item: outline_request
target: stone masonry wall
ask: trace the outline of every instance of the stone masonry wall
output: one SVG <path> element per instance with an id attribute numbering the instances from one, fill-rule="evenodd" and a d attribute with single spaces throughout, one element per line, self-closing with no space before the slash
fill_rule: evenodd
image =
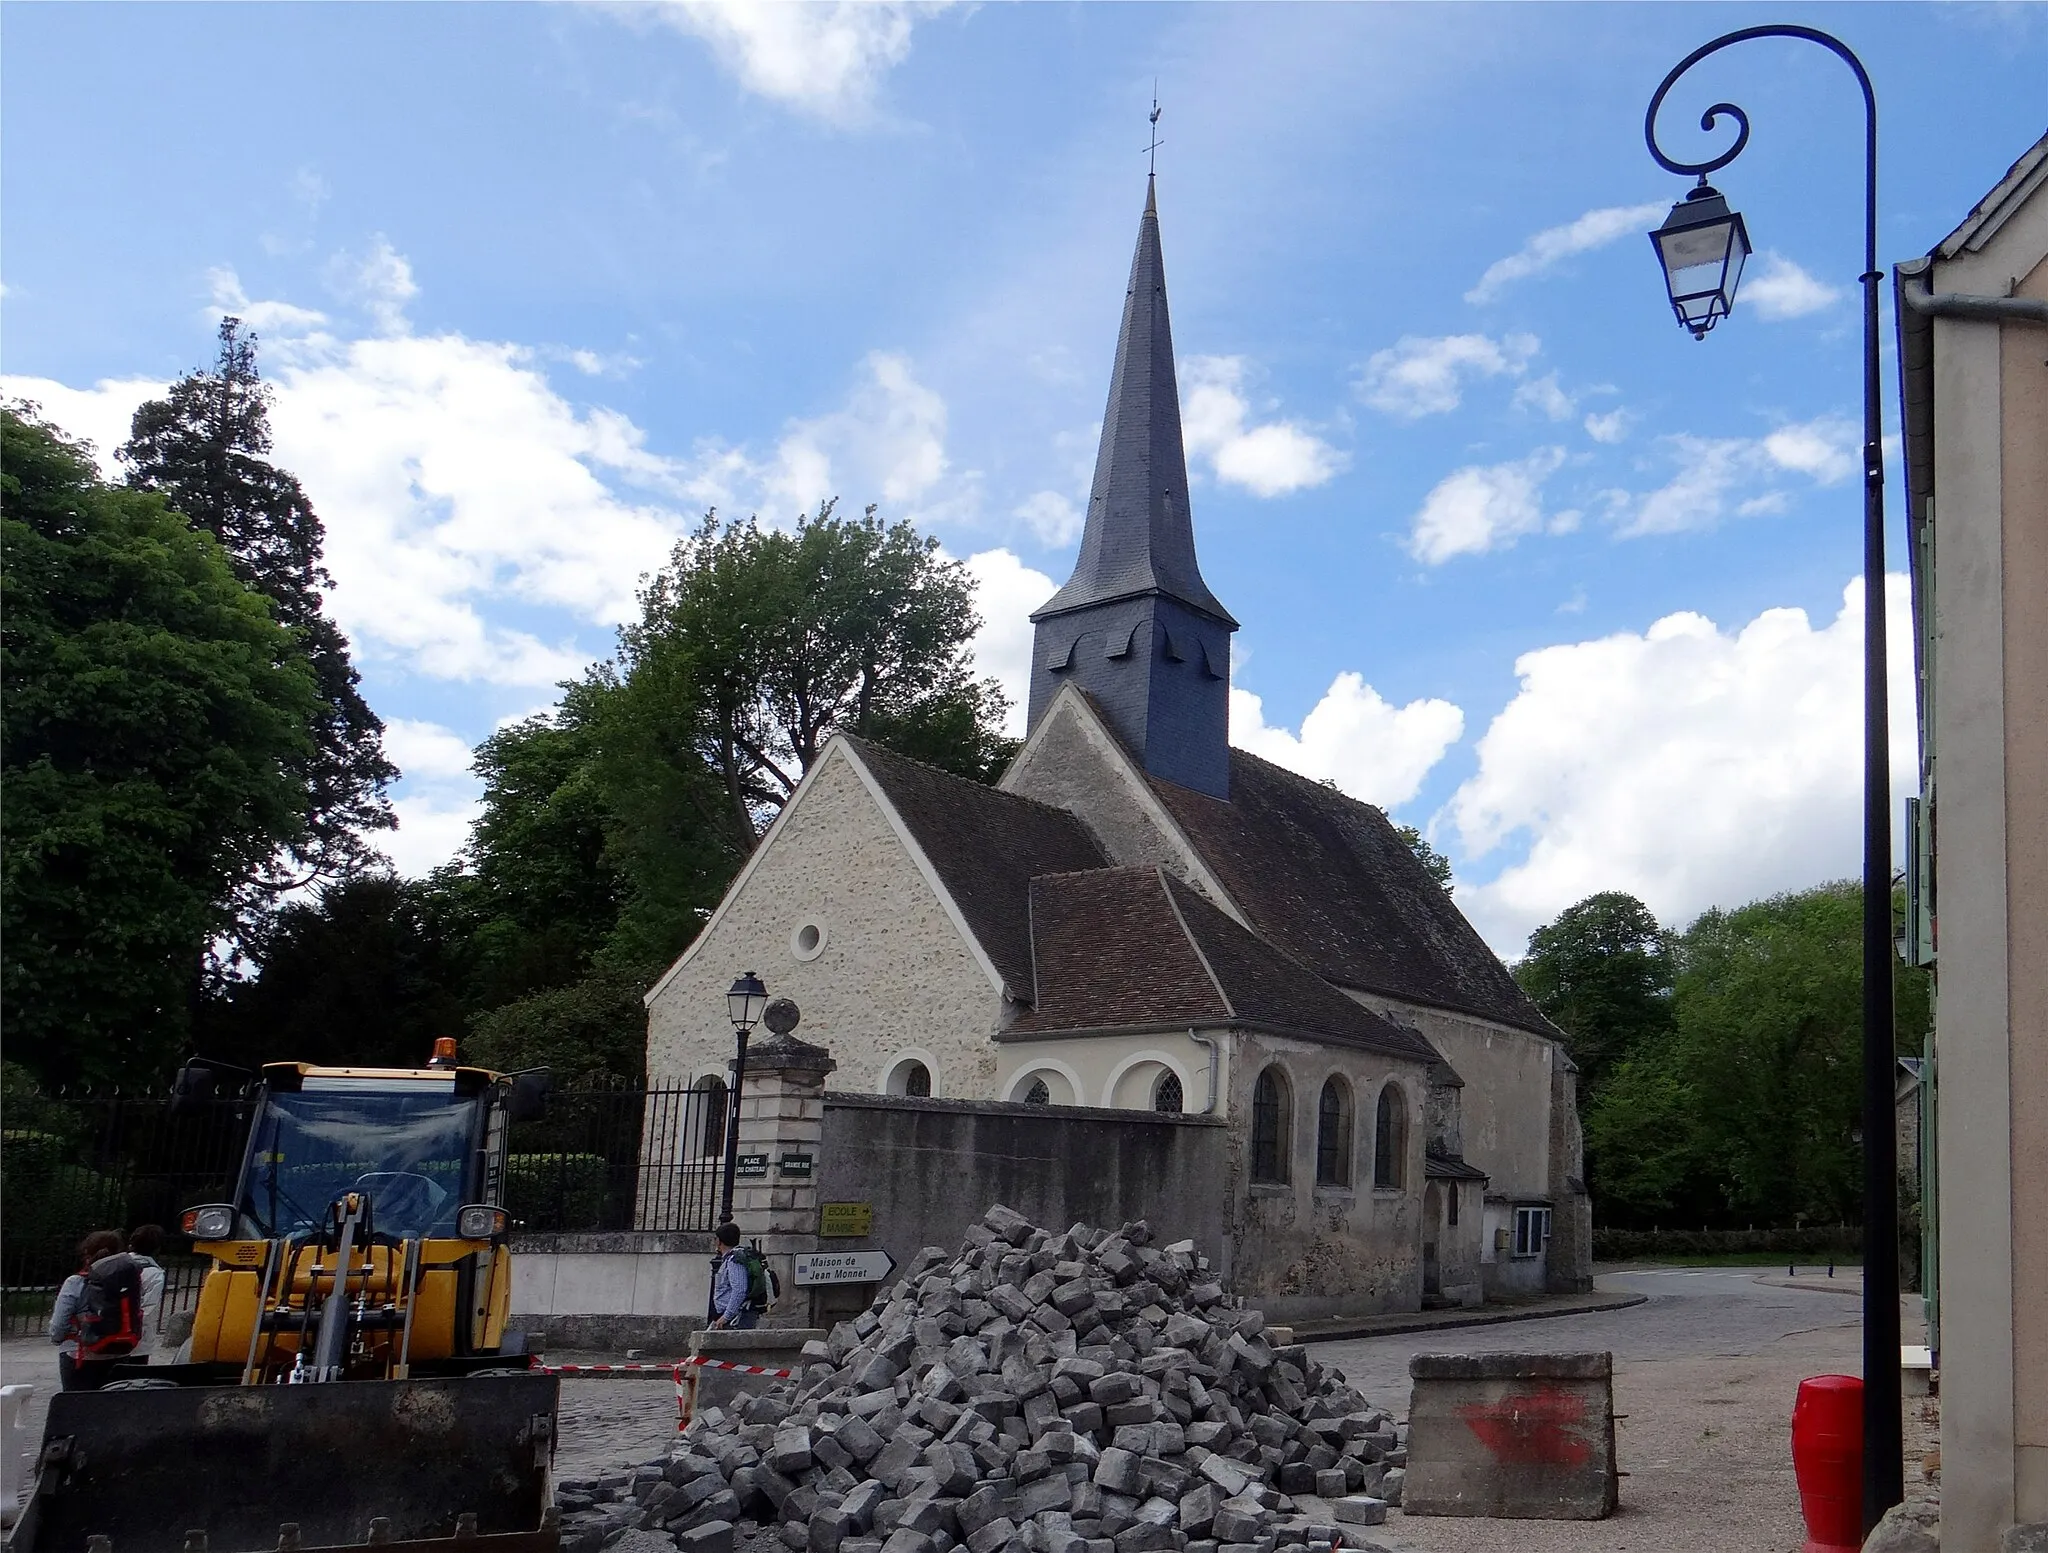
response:
<path id="1" fill-rule="evenodd" d="M 891 1066 L 908 1055 L 927 1063 L 936 1095 L 985 1095 L 994 1079 L 995 1051 L 989 1038 L 1002 1022 L 1001 997 L 841 746 L 827 755 L 723 910 L 649 1002 L 648 1068 L 652 1084 L 687 1084 L 706 1074 L 724 1075 L 734 1044 L 724 996 L 736 974 L 754 969 L 775 995 L 791 997 L 802 1007 L 802 1037 L 828 1047 L 838 1064 L 834 1087 L 880 1091 Z M 808 925 L 820 931 L 815 953 L 801 952 L 796 936 Z"/>
<path id="2" fill-rule="evenodd" d="M 1231 1288 L 1279 1320 L 1416 1309 L 1420 1306 L 1426 1069 L 1419 1061 L 1236 1031 L 1229 1089 L 1231 1128 Z M 1281 1185 L 1251 1180 L 1253 1089 L 1262 1070 L 1277 1063 L 1288 1079 L 1288 1181 Z M 1334 1075 L 1349 1086 L 1352 1112 L 1348 1186 L 1317 1185 L 1318 1104 L 1324 1083 Z M 1374 1113 L 1381 1088 L 1391 1081 L 1401 1088 L 1407 1123 L 1400 1187 L 1374 1186 Z"/>

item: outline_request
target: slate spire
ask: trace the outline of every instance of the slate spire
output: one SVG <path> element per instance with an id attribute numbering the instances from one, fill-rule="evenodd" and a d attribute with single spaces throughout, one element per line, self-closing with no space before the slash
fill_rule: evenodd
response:
<path id="1" fill-rule="evenodd" d="M 1154 183 L 1150 177 L 1133 260 L 1081 546 L 1074 573 L 1054 597 L 1030 617 L 1035 621 L 1069 610 L 1145 592 L 1164 593 L 1234 629 L 1237 623 L 1205 585 L 1197 563 L 1187 498 L 1188 484 Z"/>
<path id="2" fill-rule="evenodd" d="M 1119 734 L 1152 773 L 1221 798 L 1228 794 L 1227 690 L 1229 635 L 1238 624 L 1205 584 L 1196 557 L 1154 183 L 1148 179 L 1082 541 L 1073 575 L 1031 618 L 1036 626 L 1029 718 L 1034 725 L 1063 682 L 1070 680 L 1093 693 Z"/>

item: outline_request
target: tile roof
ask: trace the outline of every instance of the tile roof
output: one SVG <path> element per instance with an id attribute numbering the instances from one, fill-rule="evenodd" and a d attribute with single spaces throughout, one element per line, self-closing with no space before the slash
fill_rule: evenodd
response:
<path id="1" fill-rule="evenodd" d="M 1341 986 L 1473 1014 L 1554 1038 L 1557 1034 L 1444 891 L 1435 884 L 1380 810 L 1240 750 L 1231 750 L 1231 799 L 1226 802 L 1153 778 L 1153 789 L 1257 933 Z"/>
<path id="2" fill-rule="evenodd" d="M 1012 1038 L 1068 1031 L 1225 1022 L 1257 1026 L 1433 1063 L 1439 1056 L 1422 1036 L 1369 1011 L 1288 955 L 1246 929 L 1178 879 L 1159 867 L 1130 867 L 1034 879 L 1031 892 L 1032 938 L 1037 978 L 1036 1006 L 1005 1033 Z"/>
<path id="3" fill-rule="evenodd" d="M 878 783 L 942 881 L 969 928 L 1014 996 L 1029 999 L 1032 985 L 1029 909 L 1030 882 L 1036 875 L 1106 867 L 1107 860 L 1082 824 L 1070 812 L 961 778 L 895 754 L 865 740 L 846 735 L 846 741 Z"/>

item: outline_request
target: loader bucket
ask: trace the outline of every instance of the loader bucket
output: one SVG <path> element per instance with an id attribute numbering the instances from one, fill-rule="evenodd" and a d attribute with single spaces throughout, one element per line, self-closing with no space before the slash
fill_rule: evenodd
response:
<path id="1" fill-rule="evenodd" d="M 363 1545 L 380 1519 L 379 1542 L 450 1537 L 467 1513 L 479 1535 L 537 1533 L 550 1500 L 549 1478 L 559 1381 L 539 1372 L 457 1378 L 59 1393 L 51 1399 L 37 1491 L 15 1544 L 20 1553 L 88 1553 L 88 1538 L 108 1536 L 112 1553 L 269 1553 L 290 1541 L 279 1529 L 295 1522 L 302 1549 Z M 492 1545 L 464 1537 L 463 1547 L 489 1553 Z"/>

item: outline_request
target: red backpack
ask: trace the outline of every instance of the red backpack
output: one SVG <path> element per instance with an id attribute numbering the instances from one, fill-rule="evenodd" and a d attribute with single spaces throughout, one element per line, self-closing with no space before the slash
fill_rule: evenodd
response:
<path id="1" fill-rule="evenodd" d="M 111 1358 L 131 1353 L 140 1339 L 142 1324 L 142 1284 L 140 1263 L 130 1255 L 119 1253 L 96 1260 L 84 1274 L 84 1288 L 75 1318 L 75 1330 L 80 1354 Z"/>

